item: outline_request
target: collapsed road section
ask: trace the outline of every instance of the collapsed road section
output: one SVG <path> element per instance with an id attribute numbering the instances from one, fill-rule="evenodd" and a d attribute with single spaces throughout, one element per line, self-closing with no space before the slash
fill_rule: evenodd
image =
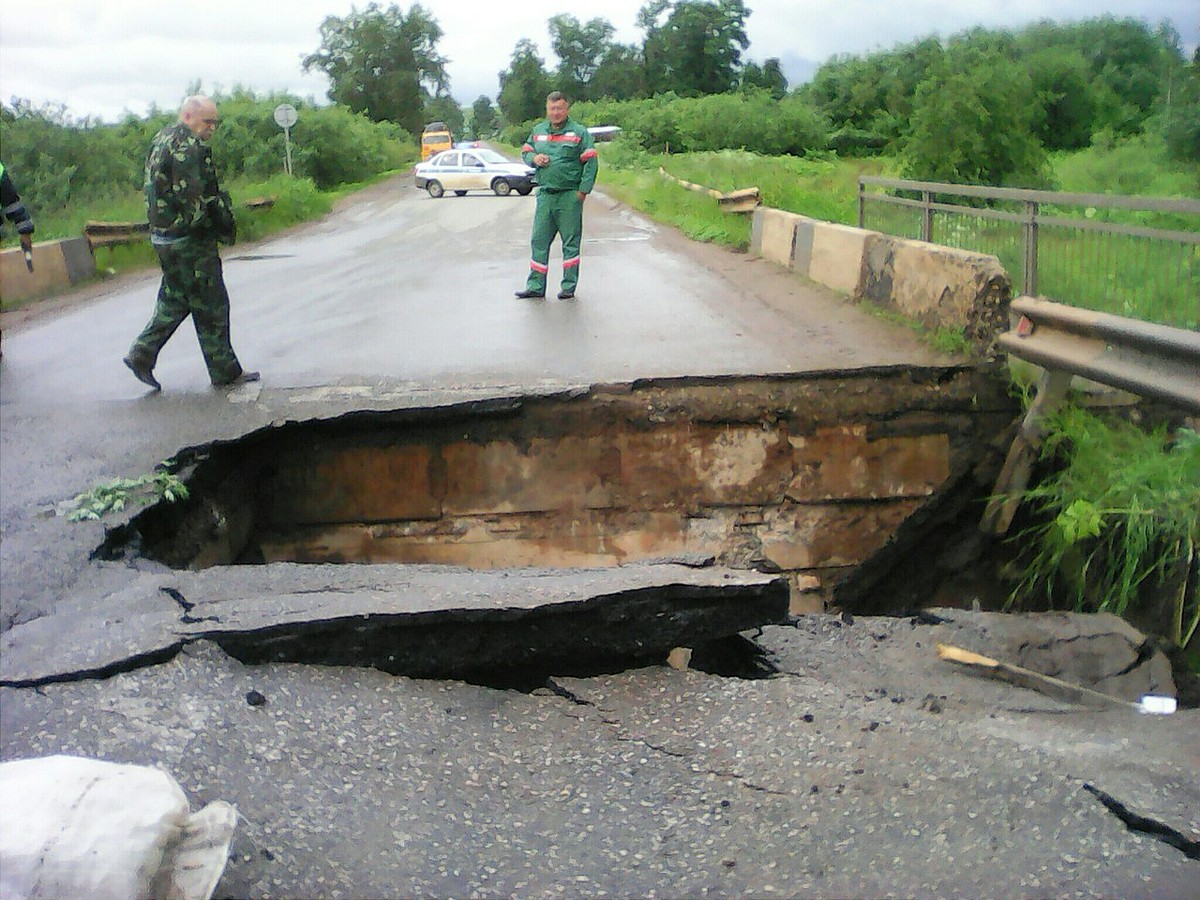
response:
<path id="1" fill-rule="evenodd" d="M 1012 417 L 1007 400 L 988 376 L 971 368 L 895 369 L 866 373 L 667 380 L 393 411 L 354 412 L 332 419 L 279 424 L 177 454 L 190 493 L 184 502 L 160 502 L 112 528 L 94 556 L 111 562 L 124 559 L 142 573 L 109 596 L 72 596 L 54 615 L 6 631 L 0 681 L 10 685 L 31 685 L 118 672 L 162 661 L 190 642 L 210 639 L 243 663 L 294 662 L 368 666 L 399 675 L 472 678 L 488 670 L 664 657 L 674 647 L 698 647 L 820 606 L 854 583 L 856 572 L 921 540 L 950 496 L 979 494 L 981 461 Z"/>
<path id="2" fill-rule="evenodd" d="M 831 597 L 846 606 L 858 567 L 920 540 L 949 498 L 976 497 L 987 479 L 977 474 L 1013 413 L 995 380 L 969 368 L 903 369 L 848 374 L 672 380 L 597 387 L 585 391 L 390 413 L 361 413 L 264 429 L 236 441 L 194 448 L 179 454 L 192 494 L 186 502 L 158 504 L 110 533 L 98 555 L 110 559 L 142 554 L 178 569 L 280 562 L 445 564 L 485 570 L 527 567 L 598 568 L 651 560 L 710 560 L 727 567 L 786 574 L 793 612 L 816 611 Z"/>

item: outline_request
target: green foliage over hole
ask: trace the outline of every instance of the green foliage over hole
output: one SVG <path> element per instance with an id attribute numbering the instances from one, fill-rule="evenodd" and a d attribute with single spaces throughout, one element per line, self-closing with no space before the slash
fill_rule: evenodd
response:
<path id="1" fill-rule="evenodd" d="M 1178 580 L 1162 632 L 1176 643 L 1186 646 L 1200 624 L 1200 596 L 1196 583 L 1196 549 L 1200 541 L 1200 435 L 1186 427 L 1169 436 L 1164 427 L 1148 433 L 1124 421 L 1103 419 L 1077 407 L 1068 407 L 1050 419 L 1048 438 L 1043 447 L 1043 461 L 1056 466 L 1049 476 L 1023 494 L 1039 520 L 1015 536 L 1018 544 L 1027 547 L 1025 570 L 1010 599 L 1010 607 L 1024 607 L 1046 599 L 1053 607 L 1095 612 L 1106 611 L 1122 616 L 1144 616 L 1155 592 Z"/>
<path id="2" fill-rule="evenodd" d="M 107 514 L 120 511 L 133 503 L 147 504 L 160 501 L 174 502 L 186 499 L 189 495 L 188 487 L 170 468 L 174 463 L 169 460 L 159 465 L 155 472 L 135 478 L 117 478 L 97 485 L 89 490 L 76 495 L 70 502 L 67 517 L 69 521 L 99 520 Z"/>

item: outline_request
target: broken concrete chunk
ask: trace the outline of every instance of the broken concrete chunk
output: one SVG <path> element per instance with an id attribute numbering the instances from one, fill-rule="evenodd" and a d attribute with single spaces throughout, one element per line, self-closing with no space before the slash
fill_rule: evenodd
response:
<path id="1" fill-rule="evenodd" d="M 142 577 L 126 590 L 79 604 L 72 615 L 32 621 L 0 635 L 0 683 L 15 687 L 112 674 L 168 659 L 186 643 L 209 638 L 243 663 L 292 662 L 368 667 L 416 677 L 458 677 L 489 670 L 621 658 L 663 659 L 672 648 L 697 644 L 787 619 L 789 588 L 787 577 L 716 567 L 700 569 L 675 565 L 634 565 L 600 569 L 527 569 L 487 572 L 432 566 L 318 566 L 276 564 Z M 187 611 L 172 598 L 177 594 L 187 598 Z"/>

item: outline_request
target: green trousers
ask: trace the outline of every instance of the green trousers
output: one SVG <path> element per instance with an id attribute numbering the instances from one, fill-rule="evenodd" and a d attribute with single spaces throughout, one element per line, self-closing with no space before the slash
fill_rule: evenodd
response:
<path id="1" fill-rule="evenodd" d="M 131 346 L 128 357 L 140 366 L 152 369 L 162 348 L 186 318 L 191 315 L 210 378 L 215 383 L 226 383 L 241 373 L 242 369 L 231 345 L 229 299 L 217 246 L 214 242 L 187 240 L 174 245 L 156 247 L 162 272 L 162 278 L 152 318 Z"/>
<path id="2" fill-rule="evenodd" d="M 574 293 L 578 281 L 582 232 L 582 203 L 575 190 L 554 191 L 538 188 L 531 242 L 530 272 L 527 282 L 527 290 L 545 294 L 550 247 L 556 235 L 561 235 L 563 258 L 563 272 L 561 290 Z"/>

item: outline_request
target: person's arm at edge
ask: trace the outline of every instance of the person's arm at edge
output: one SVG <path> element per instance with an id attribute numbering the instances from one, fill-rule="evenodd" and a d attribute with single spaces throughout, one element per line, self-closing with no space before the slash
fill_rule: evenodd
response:
<path id="1" fill-rule="evenodd" d="M 593 190 L 598 171 L 598 155 L 593 137 L 586 127 L 583 131 L 582 151 L 579 159 L 583 164 L 583 171 L 578 193 L 581 201 L 589 194 Z"/>

